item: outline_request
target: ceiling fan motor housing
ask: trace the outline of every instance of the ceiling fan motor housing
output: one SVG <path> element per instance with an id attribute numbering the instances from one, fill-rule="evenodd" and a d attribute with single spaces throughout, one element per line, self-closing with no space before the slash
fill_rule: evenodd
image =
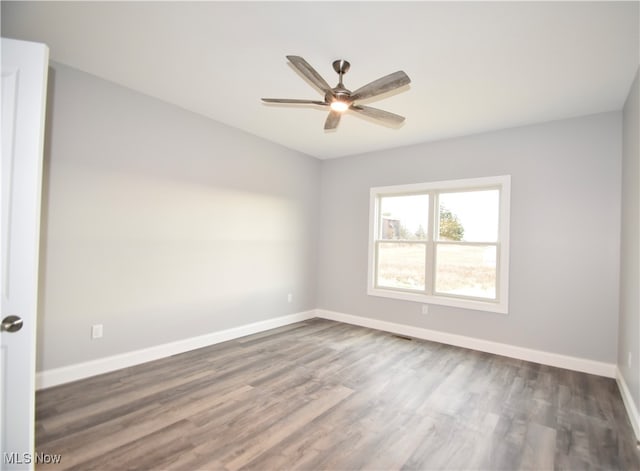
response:
<path id="1" fill-rule="evenodd" d="M 326 103 L 330 104 L 334 101 L 351 102 L 351 92 L 345 88 L 337 86 L 325 95 L 325 99 Z"/>

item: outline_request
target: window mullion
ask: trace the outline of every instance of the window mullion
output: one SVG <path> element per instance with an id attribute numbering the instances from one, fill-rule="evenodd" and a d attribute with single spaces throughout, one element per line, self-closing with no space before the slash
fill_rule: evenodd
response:
<path id="1" fill-rule="evenodd" d="M 501 265 L 501 247 L 500 240 L 494 244 L 496 251 L 496 277 L 495 284 L 496 302 L 501 302 L 501 278 L 502 274 Z"/>
<path id="2" fill-rule="evenodd" d="M 427 235 L 427 241 L 425 253 L 426 260 L 425 261 L 425 291 L 427 295 L 432 295 L 434 291 L 435 258 L 435 246 L 434 242 L 436 226 L 435 221 L 436 213 L 435 209 L 437 196 L 435 192 L 428 192 L 429 196 L 429 211 Z"/>

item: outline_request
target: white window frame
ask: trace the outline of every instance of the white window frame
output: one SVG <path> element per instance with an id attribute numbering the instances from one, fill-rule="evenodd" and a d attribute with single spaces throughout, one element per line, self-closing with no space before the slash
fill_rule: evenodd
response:
<path id="1" fill-rule="evenodd" d="M 390 186 L 370 188 L 368 276 L 368 286 L 367 293 L 370 295 L 416 302 L 507 314 L 508 310 L 509 274 L 510 175 L 499 176 Z M 427 260 L 425 278 L 426 290 L 416 291 L 399 288 L 380 287 L 376 286 L 377 246 L 385 240 L 379 238 L 380 230 L 380 198 L 387 196 L 401 196 L 429 193 L 429 226 L 426 230 L 428 240 L 412 242 L 426 245 Z M 434 276 L 436 248 L 437 244 L 496 245 L 496 300 L 491 300 L 435 292 Z M 438 222 L 437 202 L 439 193 L 485 190 L 486 189 L 500 189 L 498 238 L 496 242 L 445 242 L 436 240 L 435 232 Z"/>

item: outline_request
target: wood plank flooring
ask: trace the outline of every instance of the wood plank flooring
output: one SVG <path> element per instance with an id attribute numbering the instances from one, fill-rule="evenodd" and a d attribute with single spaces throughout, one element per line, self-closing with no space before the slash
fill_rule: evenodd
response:
<path id="1" fill-rule="evenodd" d="M 38 392 L 37 397 L 36 452 L 62 455 L 60 464 L 41 465 L 39 469 L 102 470 L 320 470 L 386 469 L 428 470 L 497 469 L 640 470 L 640 456 L 615 380 L 419 340 L 407 340 L 388 333 L 316 319 Z"/>

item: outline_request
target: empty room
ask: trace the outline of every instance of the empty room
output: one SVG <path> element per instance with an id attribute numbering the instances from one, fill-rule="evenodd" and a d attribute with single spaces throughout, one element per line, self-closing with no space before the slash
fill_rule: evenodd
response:
<path id="1" fill-rule="evenodd" d="M 95 470 L 586 470 L 639 470 L 640 460 L 640 2 L 244 2 L 37 2 L 1 1 L 2 64 L 2 303 L 0 417 L 1 469 Z"/>

